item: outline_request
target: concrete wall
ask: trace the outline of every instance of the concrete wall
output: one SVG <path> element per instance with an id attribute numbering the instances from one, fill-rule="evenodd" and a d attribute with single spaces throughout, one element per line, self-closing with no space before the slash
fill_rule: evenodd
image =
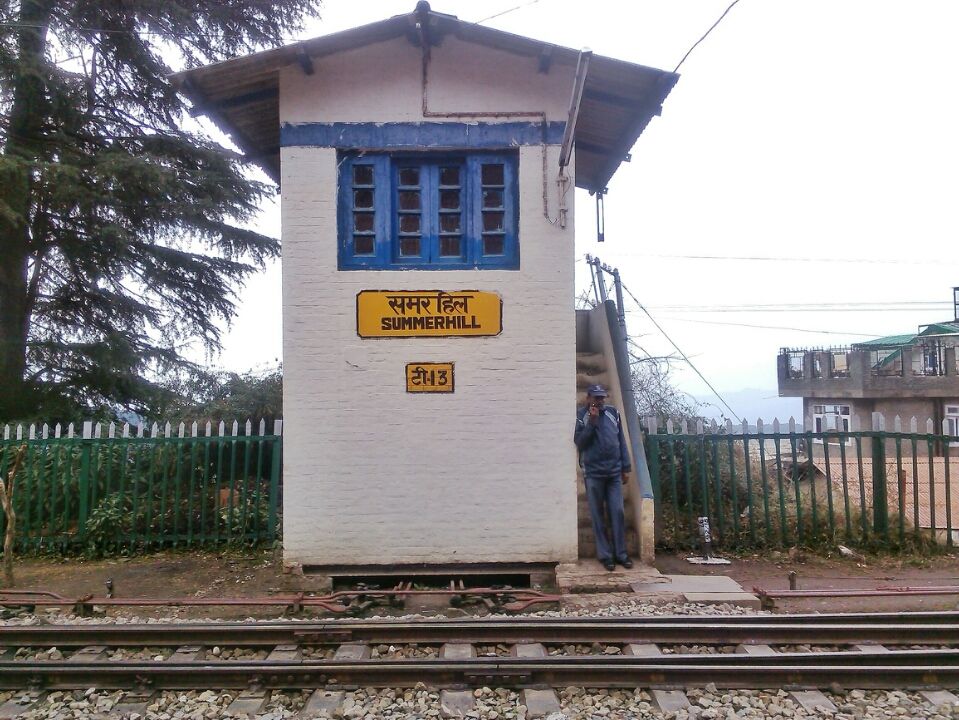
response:
<path id="1" fill-rule="evenodd" d="M 812 364 L 813 352 L 807 352 L 804 357 L 802 378 L 790 378 L 787 373 L 786 355 L 779 355 L 777 360 L 779 395 L 785 397 L 842 398 L 846 401 L 857 398 L 865 399 L 869 398 L 906 399 L 920 397 L 933 398 L 954 397 L 959 394 L 959 374 L 954 361 L 945 363 L 946 376 L 924 376 L 912 374 L 912 354 L 907 350 L 904 354 L 903 363 L 904 371 L 901 376 L 873 376 L 870 367 L 871 358 L 869 352 L 857 351 L 848 353 L 849 363 L 849 377 L 828 377 L 827 353 L 816 353 L 821 356 L 824 377 L 817 378 L 812 376 Z"/>
<path id="2" fill-rule="evenodd" d="M 573 192 L 568 192 L 569 226 L 565 231 L 543 218 L 541 146 L 519 148 L 521 268 L 517 271 L 337 271 L 336 150 L 316 147 L 282 147 L 284 363 L 284 550 L 286 563 L 308 565 L 568 561 L 576 559 L 575 455 L 571 449 L 575 369 Z M 281 122 L 421 121 L 420 50 L 402 39 L 318 60 L 313 77 L 290 67 L 281 77 Z M 565 120 L 573 71 L 556 67 L 547 75 L 537 73 L 536 61 L 466 45 L 449 36 L 433 53 L 429 102 L 435 110 L 546 110 L 549 120 Z M 503 333 L 491 338 L 360 339 L 356 331 L 356 294 L 365 289 L 497 291 L 503 298 Z M 405 392 L 404 364 L 427 361 L 455 362 L 455 391 L 452 395 L 410 395 Z M 556 215 L 555 177 L 559 147 L 548 147 L 551 212 Z"/>

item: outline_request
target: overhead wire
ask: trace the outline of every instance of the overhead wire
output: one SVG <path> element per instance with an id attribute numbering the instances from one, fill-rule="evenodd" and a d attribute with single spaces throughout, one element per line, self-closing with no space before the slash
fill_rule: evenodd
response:
<path id="1" fill-rule="evenodd" d="M 750 328 L 769 330 L 784 330 L 798 332 L 817 334 L 839 335 L 878 338 L 883 336 L 868 333 L 836 331 L 828 330 L 822 330 L 782 326 L 774 326 L 751 324 L 717 321 L 700 320 L 690 318 L 668 317 L 667 319 L 674 321 L 687 322 L 700 324 Z"/>
<path id="2" fill-rule="evenodd" d="M 666 332 L 645 307 L 625 284 L 621 283 L 622 288 L 646 315 L 652 323 L 663 336 L 673 347 L 678 352 L 681 357 L 705 384 L 715 396 L 729 411 L 738 422 L 742 420 L 725 399 L 706 378 L 687 355 L 682 350 L 678 345 Z"/>
<path id="3" fill-rule="evenodd" d="M 689 49 L 673 70 L 675 74 L 699 44 L 703 42 L 709 35 L 722 21 L 732 9 L 740 0 L 734 0 L 725 10 L 713 24 Z"/>
<path id="4" fill-rule="evenodd" d="M 793 263 L 797 262 L 820 263 L 884 264 L 893 265 L 905 265 L 938 266 L 953 264 L 959 265 L 959 259 L 952 262 L 945 261 L 897 259 L 883 259 L 828 257 L 806 257 L 784 256 L 780 257 L 764 256 L 705 255 L 691 254 L 655 254 L 636 252 L 625 250 L 618 253 L 623 256 L 645 259 L 672 259 L 722 261 L 748 261 Z"/>
<path id="5" fill-rule="evenodd" d="M 474 22 L 477 24 L 481 24 L 485 22 L 510 13 L 515 11 L 540 2 L 540 0 L 529 0 L 529 1 L 503 11 L 494 14 Z"/>

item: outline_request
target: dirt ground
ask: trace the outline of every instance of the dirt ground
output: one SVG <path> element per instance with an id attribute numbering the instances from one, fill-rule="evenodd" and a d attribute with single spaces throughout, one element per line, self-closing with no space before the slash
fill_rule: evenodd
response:
<path id="1" fill-rule="evenodd" d="M 105 583 L 111 579 L 116 597 L 253 597 L 285 592 L 288 576 L 283 575 L 272 550 L 235 552 L 183 551 L 160 552 L 133 558 L 81 559 L 18 558 L 16 564 L 17 589 L 45 589 L 71 598 L 89 594 L 102 597 L 106 591 Z M 826 557 L 794 552 L 733 557 L 729 566 L 701 566 L 687 563 L 684 555 L 658 554 L 655 565 L 662 574 L 729 575 L 748 591 L 758 587 L 771 591 L 789 588 L 788 572 L 796 571 L 799 590 L 895 587 L 959 586 L 959 554 L 922 558 L 871 557 L 860 561 L 839 556 Z M 843 598 L 821 598 L 777 601 L 778 612 L 832 612 L 932 610 L 958 609 L 959 592 L 950 595 Z M 179 617 L 266 617 L 279 615 L 282 609 L 256 609 L 245 607 L 226 610 L 176 610 Z M 142 617 L 174 615 L 168 607 L 149 610 L 137 608 L 125 611 Z"/>
<path id="2" fill-rule="evenodd" d="M 950 586 L 958 590 L 954 595 L 910 595 L 789 599 L 776 599 L 777 612 L 881 612 L 935 610 L 955 610 L 959 601 L 959 554 L 946 554 L 933 557 L 867 557 L 858 559 L 836 556 L 815 555 L 794 550 L 790 553 L 774 552 L 762 555 L 727 556 L 732 562 L 727 566 L 710 566 L 694 565 L 686 561 L 688 554 L 658 554 L 655 565 L 664 574 L 726 575 L 734 579 L 749 593 L 757 589 L 772 591 L 789 589 L 789 573 L 795 571 L 798 590 L 838 590 Z"/>

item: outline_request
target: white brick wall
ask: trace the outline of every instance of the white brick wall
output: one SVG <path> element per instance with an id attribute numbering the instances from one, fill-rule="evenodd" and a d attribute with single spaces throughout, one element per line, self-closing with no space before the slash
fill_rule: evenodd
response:
<path id="1" fill-rule="evenodd" d="M 575 456 L 571 442 L 574 414 L 575 341 L 572 191 L 567 195 L 571 213 L 566 231 L 552 225 L 543 218 L 541 147 L 520 148 L 520 271 L 337 271 L 336 153 L 330 149 L 295 147 L 282 149 L 284 361 L 284 545 L 286 562 L 308 564 L 352 564 L 558 561 L 576 558 Z M 290 69 L 281 81 L 281 122 L 419 120 L 419 51 L 404 40 L 321 60 L 313 77 Z M 565 119 L 572 72 L 560 67 L 547 75 L 536 73 L 536 61 L 473 48 L 450 38 L 434 54 L 434 98 L 447 110 L 528 109 L 532 101 L 549 111 L 551 120 Z M 360 339 L 356 334 L 355 297 L 361 289 L 472 289 L 499 292 L 504 302 L 502 335 L 491 338 Z M 419 361 L 456 362 L 456 389 L 453 395 L 410 395 L 405 392 L 404 364 Z M 558 146 L 549 148 L 551 211 L 556 214 L 555 174 Z M 497 83 L 478 88 L 476 81 L 494 77 Z"/>

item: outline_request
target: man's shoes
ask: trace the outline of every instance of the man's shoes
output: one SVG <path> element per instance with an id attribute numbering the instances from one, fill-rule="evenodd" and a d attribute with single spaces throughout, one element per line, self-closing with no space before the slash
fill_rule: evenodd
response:
<path id="1" fill-rule="evenodd" d="M 615 568 L 615 563 L 611 560 L 602 561 L 604 568 L 608 571 L 612 572 Z"/>
<path id="2" fill-rule="evenodd" d="M 618 562 L 622 567 L 626 569 L 633 569 L 633 561 L 628 557 Z"/>

